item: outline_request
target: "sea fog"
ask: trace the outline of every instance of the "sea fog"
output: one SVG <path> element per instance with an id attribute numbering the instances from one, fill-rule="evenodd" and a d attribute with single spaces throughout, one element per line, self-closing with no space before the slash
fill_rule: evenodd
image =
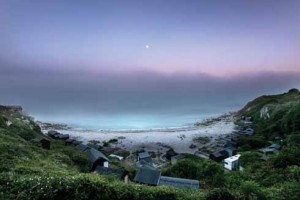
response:
<path id="1" fill-rule="evenodd" d="M 292 87 L 299 88 L 300 76 L 296 74 L 288 74 L 266 73 L 241 75 L 229 78 L 223 77 L 217 77 L 201 74 L 172 74 L 164 75 L 153 72 L 117 73 L 96 73 L 92 75 L 81 72 L 65 72 L 61 71 L 45 72 L 41 70 L 29 71 L 21 71 L 7 69 L 2 71 L 0 82 L 1 87 L 0 104 L 9 105 L 13 104 L 22 105 L 25 111 L 41 122 L 65 123 L 76 129 L 103 130 L 136 129 L 149 129 L 191 126 L 196 122 L 240 109 L 249 101 L 261 95 L 285 92 Z"/>

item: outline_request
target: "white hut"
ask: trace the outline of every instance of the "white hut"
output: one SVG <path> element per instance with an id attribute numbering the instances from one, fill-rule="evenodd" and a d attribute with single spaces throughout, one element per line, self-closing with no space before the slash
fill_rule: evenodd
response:
<path id="1" fill-rule="evenodd" d="M 225 159 L 224 160 L 224 167 L 229 170 L 234 170 L 239 168 L 239 160 L 240 154 L 237 154 L 237 155 L 229 157 Z"/>

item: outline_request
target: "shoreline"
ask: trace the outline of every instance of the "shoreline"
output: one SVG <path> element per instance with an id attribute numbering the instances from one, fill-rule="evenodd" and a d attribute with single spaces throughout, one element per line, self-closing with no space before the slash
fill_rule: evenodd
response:
<path id="1" fill-rule="evenodd" d="M 159 152 L 163 152 L 171 147 L 178 153 L 188 153 L 195 154 L 204 147 L 212 150 L 216 147 L 218 142 L 235 132 L 236 126 L 234 123 L 234 116 L 232 115 L 223 115 L 213 120 L 213 123 L 206 125 L 195 126 L 180 128 L 152 129 L 146 130 L 106 131 L 107 130 L 99 131 L 87 131 L 71 129 L 63 130 L 55 129 L 64 134 L 69 134 L 71 139 L 72 138 L 79 140 L 86 144 L 90 141 L 99 141 L 100 145 L 112 139 L 117 139 L 117 143 L 110 143 L 111 147 L 132 152 L 141 150 Z M 204 144 L 195 140 L 200 137 L 208 137 L 210 141 Z M 44 129 L 43 132 L 45 133 L 50 129 Z"/>

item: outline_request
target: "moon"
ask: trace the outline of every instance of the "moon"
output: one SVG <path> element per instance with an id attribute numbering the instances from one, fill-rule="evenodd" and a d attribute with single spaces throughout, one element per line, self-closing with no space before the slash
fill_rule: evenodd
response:
<path id="1" fill-rule="evenodd" d="M 147 49 L 151 47 L 149 45 L 145 45 L 146 50 Z"/>

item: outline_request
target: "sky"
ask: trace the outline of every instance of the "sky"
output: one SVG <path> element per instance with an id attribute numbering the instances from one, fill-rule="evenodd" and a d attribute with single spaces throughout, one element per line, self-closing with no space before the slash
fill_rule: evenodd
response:
<path id="1" fill-rule="evenodd" d="M 74 111 L 74 107 L 80 107 L 87 112 L 93 111 L 110 113 L 125 110 L 143 111 L 163 108 L 170 110 L 183 106 L 182 110 L 197 110 L 194 105 L 206 103 L 215 108 L 221 102 L 235 108 L 244 104 L 249 100 L 259 95 L 276 93 L 286 91 L 292 87 L 300 88 L 300 1 L 296 0 L 171 0 L 86 1 L 74 0 L 47 1 L 31 0 L 0 0 L 0 90 L 0 104 L 21 104 L 34 113 L 42 112 L 46 113 L 55 112 L 64 108 L 65 112 Z"/>

